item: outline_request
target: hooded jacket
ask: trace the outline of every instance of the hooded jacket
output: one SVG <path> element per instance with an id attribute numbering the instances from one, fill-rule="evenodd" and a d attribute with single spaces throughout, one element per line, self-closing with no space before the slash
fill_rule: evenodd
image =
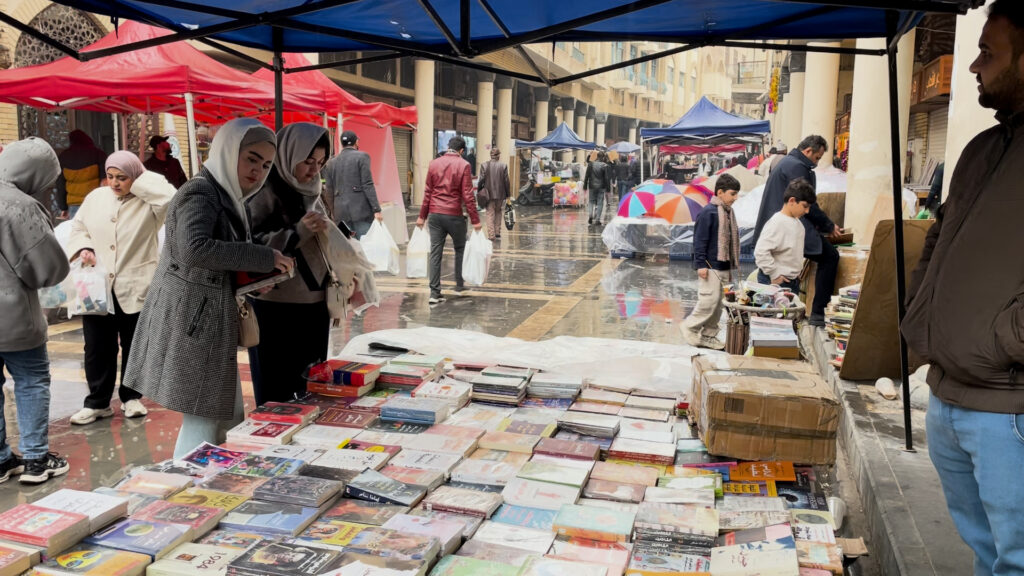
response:
<path id="1" fill-rule="evenodd" d="M 953 174 L 948 201 L 939 209 L 937 220 L 928 233 L 922 255 L 908 288 L 909 308 L 901 328 L 909 347 L 932 364 L 926 379 L 934 395 L 948 403 L 979 411 L 1014 414 L 1024 413 L 1024 255 L 1019 248 L 1024 244 L 1024 228 L 1019 224 L 1024 205 L 1020 185 L 1024 177 L 1024 112 L 1014 115 L 998 114 L 1000 124 L 979 134 L 965 148 Z"/>
<path id="2" fill-rule="evenodd" d="M 67 275 L 70 269 L 67 257 L 52 231 L 49 218 L 41 204 L 30 196 L 52 187 L 61 172 L 57 156 L 49 145 L 41 139 L 31 137 L 8 145 L 0 155 L 0 231 L 0 352 L 14 352 L 37 348 L 46 342 L 47 324 L 39 304 L 37 289 L 58 285 Z"/>

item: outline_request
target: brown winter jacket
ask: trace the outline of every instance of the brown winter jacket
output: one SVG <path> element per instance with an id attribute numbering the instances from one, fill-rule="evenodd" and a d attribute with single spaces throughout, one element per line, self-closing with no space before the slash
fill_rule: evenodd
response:
<path id="1" fill-rule="evenodd" d="M 965 147 L 952 178 L 949 195 L 927 237 L 920 262 L 912 277 L 908 292 L 909 308 L 901 330 L 910 348 L 932 363 L 927 379 L 933 393 L 943 401 L 974 410 L 999 413 L 1024 413 L 1024 250 L 1024 226 L 1020 225 L 1024 208 L 1024 115 L 1024 111 L 1015 115 L 997 114 L 1000 124 L 979 134 Z"/>

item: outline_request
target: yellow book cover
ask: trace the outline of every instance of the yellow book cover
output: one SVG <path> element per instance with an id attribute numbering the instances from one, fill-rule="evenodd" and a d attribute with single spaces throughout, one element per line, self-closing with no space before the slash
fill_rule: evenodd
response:
<path id="1" fill-rule="evenodd" d="M 190 488 L 169 498 L 168 501 L 173 503 L 197 505 L 218 508 L 230 511 L 249 499 L 248 495 L 209 490 L 198 488 Z"/>
<path id="2" fill-rule="evenodd" d="M 729 494 L 759 496 L 774 497 L 778 496 L 775 481 L 732 481 L 723 483 L 723 494 Z"/>

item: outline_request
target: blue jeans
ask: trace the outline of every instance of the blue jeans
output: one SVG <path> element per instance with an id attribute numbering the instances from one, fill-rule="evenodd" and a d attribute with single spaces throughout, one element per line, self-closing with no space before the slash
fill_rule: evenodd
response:
<path id="1" fill-rule="evenodd" d="M 50 399 L 50 368 L 47 349 L 45 343 L 37 348 L 15 352 L 0 352 L 0 461 L 4 461 L 11 457 L 12 453 L 6 438 L 6 423 L 2 412 L 3 396 L 2 385 L 5 381 L 2 370 L 5 366 L 13 378 L 19 430 L 20 434 L 19 445 L 22 457 L 26 459 L 35 459 L 45 457 L 48 451 L 48 430 Z"/>
<path id="2" fill-rule="evenodd" d="M 618 181 L 617 184 L 619 202 L 630 190 L 630 181 Z"/>
<path id="3" fill-rule="evenodd" d="M 184 414 L 175 447 L 173 457 L 177 459 L 187 454 L 203 442 L 208 442 L 212 444 L 222 444 L 225 440 L 226 432 L 241 423 L 244 418 L 244 404 L 240 378 L 237 383 L 233 420 L 226 421 L 188 414 Z"/>
<path id="4" fill-rule="evenodd" d="M 798 277 L 784 282 L 780 284 L 781 287 L 786 288 L 799 295 L 800 290 L 800 282 Z M 759 269 L 757 272 L 757 279 L 758 283 L 768 285 L 772 283 L 771 279 Z"/>
<path id="5" fill-rule="evenodd" d="M 68 210 L 68 218 L 69 220 L 74 218 L 81 206 L 82 205 L 69 205 Z"/>
<path id="6" fill-rule="evenodd" d="M 931 395 L 926 419 L 928 447 L 931 459 L 940 477 L 948 508 L 961 537 L 975 552 L 975 576 L 1016 575 L 1024 574 L 1024 498 L 1024 484 L 1020 480 L 1021 463 L 1024 459 L 1024 415 L 982 412 L 954 406 Z"/>

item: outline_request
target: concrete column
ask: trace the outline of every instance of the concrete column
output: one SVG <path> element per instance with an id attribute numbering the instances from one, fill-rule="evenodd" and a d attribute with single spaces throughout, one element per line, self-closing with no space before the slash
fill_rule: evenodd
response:
<path id="1" fill-rule="evenodd" d="M 489 151 L 493 142 L 494 81 L 495 75 L 491 73 L 482 73 L 478 75 L 477 106 L 477 152 L 476 156 L 478 167 L 489 159 Z"/>
<path id="2" fill-rule="evenodd" d="M 828 149 L 818 165 L 828 166 L 832 163 L 835 132 L 836 108 L 836 96 L 838 88 L 839 64 L 839 54 L 807 53 L 807 61 L 806 84 L 812 87 L 814 92 L 810 98 L 804 98 L 802 128 L 804 133 L 801 137 L 814 134 L 822 135 L 828 144 Z M 829 43 L 825 44 L 811 43 L 817 46 L 839 47 L 840 43 Z"/>
<path id="3" fill-rule="evenodd" d="M 497 112 L 496 145 L 501 152 L 502 161 L 508 162 L 512 152 L 512 79 L 503 75 L 496 79 L 497 95 Z"/>
<path id="4" fill-rule="evenodd" d="M 892 165 L 891 128 L 889 118 L 888 65 L 886 56 L 859 56 L 855 60 L 852 100 L 848 184 L 844 227 L 854 229 L 857 241 L 863 244 L 871 244 L 875 224 L 870 219 L 879 198 L 892 198 Z M 897 153 L 905 164 L 909 115 L 910 87 L 913 74 L 913 52 L 915 33 L 911 32 L 902 38 L 898 46 L 897 72 L 898 76 L 900 148 Z M 857 49 L 876 50 L 885 48 L 885 39 L 861 39 L 857 41 Z"/>
<path id="5" fill-rule="evenodd" d="M 549 132 L 548 124 L 549 110 L 550 90 L 546 87 L 535 88 L 535 123 L 534 140 L 540 139 Z"/>
<path id="6" fill-rule="evenodd" d="M 636 144 L 637 142 L 637 120 L 630 120 L 628 126 L 628 142 Z"/>
<path id="7" fill-rule="evenodd" d="M 423 199 L 427 168 L 434 155 L 435 138 L 434 119 L 435 63 L 430 60 L 419 59 L 415 61 L 415 90 L 414 103 L 417 109 L 417 129 L 415 133 L 414 148 L 414 187 L 412 193 L 413 205 L 420 205 Z"/>
<path id="8" fill-rule="evenodd" d="M 569 127 L 574 129 L 574 125 L 576 101 L 572 98 L 563 98 L 562 100 L 563 122 L 567 124 Z M 560 160 L 567 163 L 572 161 L 572 151 L 566 151 L 561 153 Z"/>
<path id="9" fill-rule="evenodd" d="M 600 146 L 606 146 L 606 125 L 608 118 L 608 114 L 603 113 L 599 113 L 595 115 L 596 131 L 595 142 Z"/>
<path id="10" fill-rule="evenodd" d="M 587 141 L 586 135 L 587 115 L 589 106 L 584 102 L 578 100 L 575 111 L 576 121 L 575 132 L 582 140 Z M 581 164 L 585 164 L 587 152 L 579 149 L 575 154 L 575 162 Z"/>
<path id="11" fill-rule="evenodd" d="M 782 124 L 780 128 L 780 136 L 783 142 L 789 149 L 793 149 L 803 137 L 803 110 L 806 74 L 806 53 L 792 52 L 790 59 L 790 88 L 784 99 L 783 106 L 784 111 Z"/>
<path id="12" fill-rule="evenodd" d="M 976 77 L 969 72 L 969 67 L 979 54 L 977 43 L 987 18 L 983 9 L 973 9 L 964 16 L 957 16 L 953 67 L 945 157 L 944 177 L 942 199 L 947 197 L 950 183 L 955 167 L 966 144 L 980 132 L 996 124 L 994 116 L 995 111 L 981 107 L 979 103 Z"/>

